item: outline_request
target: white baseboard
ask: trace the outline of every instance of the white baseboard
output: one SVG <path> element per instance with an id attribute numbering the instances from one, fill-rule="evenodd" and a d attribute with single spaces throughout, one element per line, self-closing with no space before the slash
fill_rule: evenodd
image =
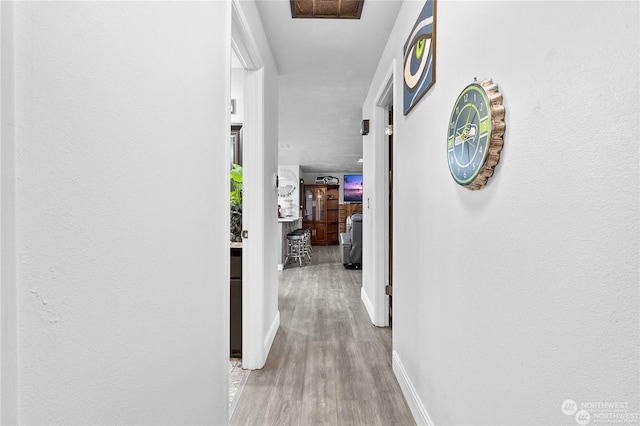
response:
<path id="1" fill-rule="evenodd" d="M 276 334 L 279 328 L 280 324 L 280 313 L 281 312 L 277 311 L 276 315 L 266 335 L 264 340 L 263 351 L 263 355 L 264 359 L 262 361 L 262 365 L 265 364 Z"/>
<path id="2" fill-rule="evenodd" d="M 365 291 L 364 287 L 362 287 L 361 292 L 361 299 L 369 316 L 372 323 L 373 324 L 375 324 L 375 317 L 374 312 L 373 305 L 366 292 Z"/>
<path id="3" fill-rule="evenodd" d="M 412 383 L 396 351 L 394 349 L 392 356 L 392 367 L 407 402 L 417 424 L 422 425 L 433 426 L 434 424 L 429 415 L 424 405 L 420 399 L 415 388 Z"/>

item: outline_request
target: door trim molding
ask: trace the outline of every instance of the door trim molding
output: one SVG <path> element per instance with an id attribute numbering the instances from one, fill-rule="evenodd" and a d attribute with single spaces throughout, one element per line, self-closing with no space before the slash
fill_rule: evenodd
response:
<path id="1" fill-rule="evenodd" d="M 240 62 L 245 70 L 257 70 L 263 67 L 263 62 L 254 38 L 251 33 L 249 25 L 240 5 L 238 3 L 239 0 L 234 0 L 232 3 L 231 47 L 236 54 Z"/>
<path id="2" fill-rule="evenodd" d="M 382 84 L 379 89 L 376 98 L 376 106 L 385 108 L 393 104 L 394 86 L 395 63 L 395 59 L 392 59 L 392 64 L 385 77 Z"/>
<path id="3" fill-rule="evenodd" d="M 243 228 L 249 230 L 249 238 L 243 241 L 243 280 L 242 321 L 243 325 L 242 350 L 243 369 L 259 369 L 263 367 L 270 347 L 265 348 L 265 332 L 266 326 L 264 317 L 265 303 L 264 278 L 261 273 L 264 269 L 264 235 L 265 225 L 263 216 L 265 199 L 262 189 L 262 179 L 264 167 L 264 63 L 239 0 L 233 0 L 231 18 L 231 46 L 244 68 L 244 86 L 243 161 L 244 176 L 243 193 Z"/>
<path id="4" fill-rule="evenodd" d="M 388 148 L 384 128 L 387 123 L 387 115 L 388 107 L 393 104 L 396 96 L 395 84 L 396 72 L 396 61 L 394 58 L 376 93 L 373 125 L 375 126 L 373 147 L 375 193 L 378 201 L 372 203 L 372 242 L 374 247 L 380 247 L 384 249 L 374 251 L 370 262 L 372 266 L 373 294 L 369 295 L 367 301 L 363 298 L 366 307 L 369 302 L 373 310 L 369 313 L 374 325 L 382 327 L 389 327 L 389 298 L 385 292 L 389 267 L 388 211 L 389 207 L 388 168 Z"/>

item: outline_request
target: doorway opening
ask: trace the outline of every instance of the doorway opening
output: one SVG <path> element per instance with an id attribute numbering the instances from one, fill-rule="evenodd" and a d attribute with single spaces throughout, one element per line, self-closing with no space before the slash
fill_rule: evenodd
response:
<path id="1" fill-rule="evenodd" d="M 229 358 L 228 391 L 229 419 L 232 416 L 243 388 L 248 378 L 249 371 L 243 369 L 242 358 L 243 323 L 243 254 L 242 233 L 243 225 L 242 221 L 243 147 L 243 124 L 244 120 L 243 107 L 244 101 L 243 91 L 245 71 L 238 58 L 236 53 L 232 48 L 231 53 L 231 80 L 230 91 L 231 95 L 230 112 L 230 142 L 229 146 L 230 154 L 229 168 L 230 172 L 230 252 L 229 315 Z"/>
<path id="2" fill-rule="evenodd" d="M 393 60 L 376 96 L 374 115 L 376 119 L 376 130 L 373 157 L 378 159 L 374 172 L 376 176 L 377 187 L 375 190 L 381 202 L 374 204 L 372 214 L 374 221 L 373 238 L 385 249 L 375 253 L 374 260 L 381 266 L 374 270 L 373 316 L 374 324 L 383 327 L 389 327 L 393 312 L 392 307 L 393 259 L 394 236 L 393 232 L 394 181 L 395 148 L 393 135 L 394 111 L 393 107 L 395 95 L 394 80 L 396 60 Z"/>
<path id="3" fill-rule="evenodd" d="M 265 230 L 263 216 L 265 199 L 262 195 L 262 176 L 264 167 L 261 147 L 264 143 L 264 106 L 260 101 L 264 95 L 264 69 L 262 60 L 240 2 L 232 1 L 231 6 L 230 72 L 229 85 L 230 142 L 228 146 L 231 171 L 234 163 L 242 166 L 242 189 L 235 194 L 241 198 L 241 224 L 240 237 L 231 242 L 229 273 L 230 280 L 229 341 L 229 408 L 232 413 L 249 370 L 261 368 L 264 364 L 264 314 L 265 297 L 262 279 L 264 253 L 262 236 Z"/>

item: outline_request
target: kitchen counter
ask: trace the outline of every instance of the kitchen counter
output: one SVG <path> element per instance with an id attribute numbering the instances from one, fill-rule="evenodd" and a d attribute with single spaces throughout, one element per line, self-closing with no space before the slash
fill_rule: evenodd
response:
<path id="1" fill-rule="evenodd" d="M 296 217 L 281 217 L 277 219 L 279 223 L 288 223 L 295 222 L 301 219 L 302 218 Z"/>

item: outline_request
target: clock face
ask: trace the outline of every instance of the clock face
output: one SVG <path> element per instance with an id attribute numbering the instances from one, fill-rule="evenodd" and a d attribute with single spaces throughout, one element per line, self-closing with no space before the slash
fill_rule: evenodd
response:
<path id="1" fill-rule="evenodd" d="M 487 158 L 491 136 L 491 110 L 488 97 L 483 87 L 478 84 L 474 83 L 466 87 L 459 96 L 453 109 L 449 123 L 447 145 L 449 169 L 454 179 L 458 184 L 466 186 L 472 183 L 478 176 Z"/>

